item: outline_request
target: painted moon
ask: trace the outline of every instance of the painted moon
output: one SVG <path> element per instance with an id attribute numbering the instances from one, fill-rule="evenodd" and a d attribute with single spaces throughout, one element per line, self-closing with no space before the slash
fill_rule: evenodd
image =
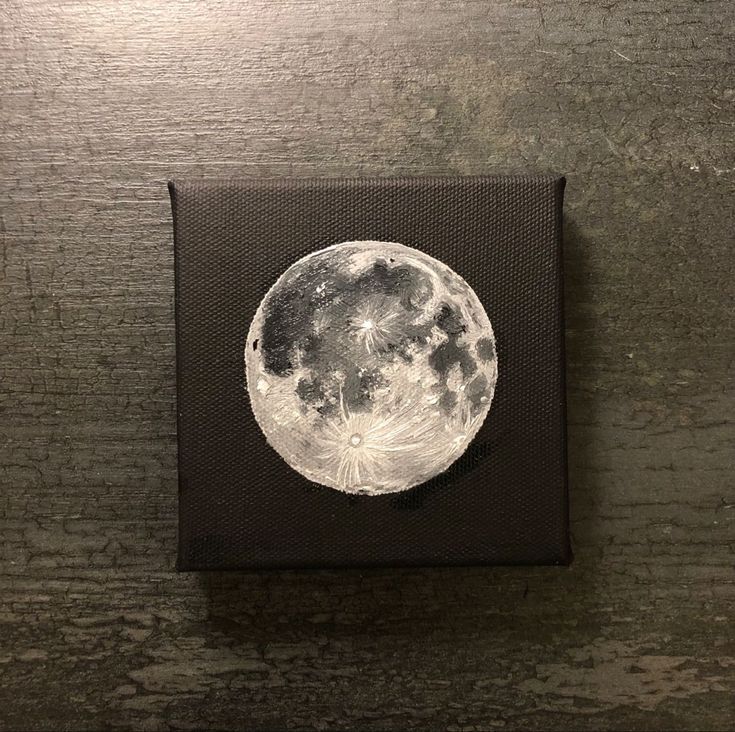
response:
<path id="1" fill-rule="evenodd" d="M 443 472 L 463 453 L 488 415 L 498 374 L 495 341 L 490 320 L 472 288 L 448 266 L 418 250 L 396 243 L 360 241 L 337 244 L 311 254 L 293 264 L 276 282 L 260 304 L 250 328 L 245 349 L 247 386 L 254 415 L 268 442 L 290 466 L 311 481 L 349 493 L 375 495 L 407 490 Z"/>

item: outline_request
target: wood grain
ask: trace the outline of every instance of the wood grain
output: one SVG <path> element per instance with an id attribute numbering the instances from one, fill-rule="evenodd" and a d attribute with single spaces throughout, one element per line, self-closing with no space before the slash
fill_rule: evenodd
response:
<path id="1" fill-rule="evenodd" d="M 725 730 L 735 725 L 733 616 L 733 330 L 735 189 L 733 36 L 735 8 L 731 2 L 436 1 L 406 2 L 65 2 L 5 0 L 0 11 L 1 104 L 0 451 L 2 553 L 0 587 L 0 728 L 11 730 L 172 729 Z M 443 174 L 552 170 L 568 174 L 566 252 L 572 518 L 576 563 L 568 569 L 521 568 L 211 575 L 174 575 L 176 494 L 172 234 L 165 180 L 196 175 L 242 176 Z"/>

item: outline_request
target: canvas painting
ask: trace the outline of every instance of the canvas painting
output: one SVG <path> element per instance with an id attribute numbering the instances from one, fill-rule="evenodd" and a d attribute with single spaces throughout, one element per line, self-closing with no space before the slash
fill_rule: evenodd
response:
<path id="1" fill-rule="evenodd" d="M 174 213 L 179 471 L 179 568 L 183 570 L 522 563 L 564 563 L 568 561 L 562 278 L 562 179 L 558 176 L 486 177 L 470 178 L 219 180 L 176 181 L 170 185 Z"/>

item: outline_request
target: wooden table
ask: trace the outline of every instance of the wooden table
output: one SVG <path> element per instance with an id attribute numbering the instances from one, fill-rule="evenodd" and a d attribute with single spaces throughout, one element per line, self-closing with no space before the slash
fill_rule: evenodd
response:
<path id="1" fill-rule="evenodd" d="M 400 2 L 324 1 L 190 2 L 5 0 L 1 9 L 2 246 L 0 288 L 0 451 L 2 553 L 0 595 L 0 729 L 169 729 L 716 730 L 735 726 L 733 608 L 733 331 L 735 194 L 733 35 L 735 7 L 731 2 L 440 1 Z M 169 177 L 442 174 L 552 170 L 567 173 L 566 255 L 572 521 L 576 560 L 572 567 L 200 575 L 174 573 L 176 489 L 172 228 L 165 182 Z"/>

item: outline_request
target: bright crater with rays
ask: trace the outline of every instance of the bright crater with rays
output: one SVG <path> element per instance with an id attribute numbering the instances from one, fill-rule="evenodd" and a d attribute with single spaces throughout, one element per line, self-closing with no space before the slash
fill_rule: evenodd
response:
<path id="1" fill-rule="evenodd" d="M 444 472 L 465 450 L 482 425 L 490 409 L 498 374 L 494 335 L 488 315 L 469 284 L 446 265 L 416 249 L 394 243 L 363 241 L 341 243 L 316 252 L 291 265 L 264 297 L 251 324 L 245 348 L 246 377 L 253 413 L 268 442 L 292 468 L 311 481 L 350 493 L 377 495 L 409 489 Z"/>

